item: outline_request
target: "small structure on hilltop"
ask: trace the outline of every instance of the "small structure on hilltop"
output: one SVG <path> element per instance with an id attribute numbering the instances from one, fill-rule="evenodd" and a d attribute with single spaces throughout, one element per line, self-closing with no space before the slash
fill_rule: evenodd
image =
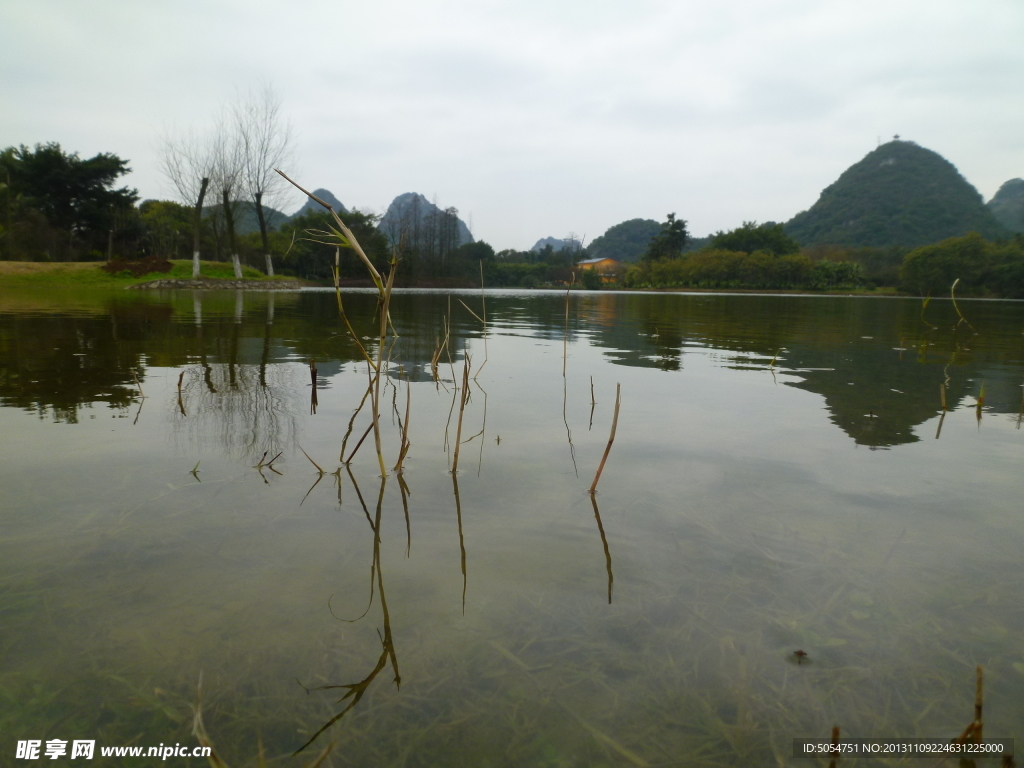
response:
<path id="1" fill-rule="evenodd" d="M 595 270 L 603 283 L 609 283 L 616 282 L 620 277 L 622 270 L 622 262 L 611 258 L 596 258 L 579 261 L 576 265 L 576 269 L 581 270 Z"/>

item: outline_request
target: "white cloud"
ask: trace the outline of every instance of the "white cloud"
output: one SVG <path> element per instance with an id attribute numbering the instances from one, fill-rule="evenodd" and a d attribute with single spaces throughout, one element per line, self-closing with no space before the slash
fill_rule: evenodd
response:
<path id="1" fill-rule="evenodd" d="M 53 140 L 84 155 L 110 150 L 132 161 L 132 182 L 145 197 L 170 194 L 159 170 L 155 136 L 168 127 L 206 124 L 236 91 L 270 80 L 281 93 L 298 138 L 298 173 L 312 187 L 328 187 L 347 204 L 381 210 L 399 193 L 416 190 L 472 216 L 476 234 L 499 247 L 527 247 L 540 236 L 587 232 L 591 238 L 622 219 L 679 213 L 698 235 L 749 220 L 784 220 L 813 203 L 819 191 L 875 145 L 876 137 L 898 133 L 945 155 L 988 197 L 1008 178 L 1024 175 L 1024 45 L 1024 7 L 1016 0 L 941 1 L 735 0 L 728 2 L 410 2 L 177 2 L 170 4 L 36 0 L 0 8 L 0 146 Z"/>

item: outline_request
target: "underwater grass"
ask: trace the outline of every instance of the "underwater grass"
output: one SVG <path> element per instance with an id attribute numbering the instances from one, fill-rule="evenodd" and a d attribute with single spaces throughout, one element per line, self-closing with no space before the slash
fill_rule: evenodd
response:
<path id="1" fill-rule="evenodd" d="M 964 693 L 956 686 L 967 652 L 935 628 L 936 614 L 887 594 L 888 555 L 879 567 L 869 551 L 850 552 L 797 531 L 781 531 L 776 538 L 751 537 L 757 546 L 739 545 L 726 530 L 710 527 L 704 546 L 736 556 L 725 573 L 706 559 L 682 566 L 684 578 L 646 581 L 621 613 L 593 615 L 593 606 L 560 602 L 545 591 L 499 607 L 465 632 L 473 637 L 449 652 L 408 626 L 401 659 L 408 676 L 401 691 L 367 686 L 359 704 L 335 730 L 340 748 L 331 757 L 342 764 L 471 765 L 558 765 L 573 761 L 594 765 L 754 765 L 780 763 L 792 734 L 819 733 L 819 727 L 853 711 L 851 734 L 890 733 L 909 722 L 933 736 L 936 712 L 960 726 Z M 295 708 L 294 689 L 282 677 L 250 690 L 275 660 L 258 649 L 248 671 L 222 680 L 221 690 L 253 697 L 240 705 L 223 698 L 210 708 L 213 734 L 230 746 L 224 753 L 234 764 L 252 755 L 263 729 L 288 732 L 273 743 L 295 745 L 295 724 L 301 721 L 305 737 L 325 721 L 308 707 Z M 370 668 L 381 650 L 364 643 L 353 649 L 314 638 L 301 662 L 334 678 Z M 466 601 L 466 549 L 457 476 L 453 477 Z M 594 495 L 590 495 L 606 555 L 609 601 L 612 582 L 610 550 Z M 974 586 L 949 595 L 951 605 L 971 607 L 979 598 Z M 813 663 L 795 667 L 786 660 L 796 646 L 809 648 Z M 888 656 L 879 639 L 903 644 L 910 663 Z M 250 645 L 225 639 L 224 657 L 250 651 Z M 856 647 L 841 664 L 829 658 L 830 649 Z M 596 486 L 616 432 L 617 407 L 611 436 L 592 488 Z M 461 413 L 469 396 L 464 362 Z M 379 548 L 379 500 L 377 521 L 370 521 Z M 864 626 L 880 615 L 886 622 L 878 628 Z M 412 542 L 406 505 L 407 555 Z M 156 673 L 139 687 L 164 681 Z M 854 594 L 870 592 L 871 606 Z M 850 605 L 869 619 L 849 616 Z M 632 573 L 622 582 L 631 590 Z M 160 699 L 141 699 L 150 707 Z"/>
<path id="2" fill-rule="evenodd" d="M 773 536 L 755 535 L 756 549 L 726 529 L 710 527 L 694 551 L 706 551 L 669 579 L 629 576 L 625 601 L 610 613 L 597 614 L 588 602 L 552 600 L 543 588 L 488 607 L 475 605 L 471 626 L 453 641 L 437 643 L 407 624 L 401 632 L 402 691 L 368 686 L 359 704 L 331 734 L 339 764 L 477 765 L 486 758 L 494 765 L 545 765 L 572 758 L 590 765 L 615 765 L 627 759 L 611 742 L 651 765 L 764 765 L 789 752 L 792 736 L 823 733 L 838 720 L 848 735 L 905 734 L 957 736 L 969 693 L 961 678 L 973 668 L 950 628 L 971 621 L 982 588 L 990 600 L 1012 600 L 1017 586 L 1012 578 L 996 584 L 964 584 L 943 594 L 956 611 L 933 612 L 925 585 L 896 594 L 888 586 L 903 576 L 899 558 L 873 556 L 869 547 L 852 551 L 781 525 Z M 212 742 L 229 765 L 252 765 L 260 732 L 277 756 L 301 728 L 306 739 L 329 718 L 333 700 L 296 699 L 290 668 L 316 669 L 325 686 L 340 674 L 361 681 L 384 651 L 371 630 L 363 642 L 338 642 L 330 635 L 311 635 L 288 664 L 241 638 L 225 638 L 218 652 L 227 662 L 212 689 L 222 692 L 204 709 Z M 190 680 L 172 659 L 160 667 L 138 665 L 121 672 L 137 689 L 138 706 L 95 730 L 114 744 L 113 734 L 186 734 Z M 169 711 L 180 720 L 173 730 L 156 722 L 140 728 L 140 713 L 157 712 L 163 697 L 141 696 L 154 687 L 175 691 Z M 91 716 L 89 684 L 78 691 L 55 690 L 49 704 Z M 798 667 L 785 659 L 798 647 L 809 650 L 812 662 Z M 729 553 L 729 572 L 713 567 L 715 552 Z M 116 704 L 125 698 L 107 687 L 101 699 Z M 851 610 L 873 614 L 868 620 L 851 616 Z"/>

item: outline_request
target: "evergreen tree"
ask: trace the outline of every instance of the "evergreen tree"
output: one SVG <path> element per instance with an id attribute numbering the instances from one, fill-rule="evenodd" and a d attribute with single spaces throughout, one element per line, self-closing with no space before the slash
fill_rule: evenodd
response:
<path id="1" fill-rule="evenodd" d="M 641 260 L 648 262 L 679 258 L 689 238 L 686 220 L 676 219 L 676 213 L 669 213 L 659 232 L 650 242 Z"/>

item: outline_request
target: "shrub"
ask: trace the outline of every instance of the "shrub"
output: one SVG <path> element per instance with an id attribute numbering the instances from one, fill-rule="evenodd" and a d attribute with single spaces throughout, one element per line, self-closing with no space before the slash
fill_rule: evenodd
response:
<path id="1" fill-rule="evenodd" d="M 160 257 L 149 256 L 139 260 L 132 261 L 116 259 L 104 263 L 101 269 L 113 275 L 123 276 L 138 277 L 154 273 L 169 273 L 173 267 L 171 262 Z"/>
<path id="2" fill-rule="evenodd" d="M 905 289 L 923 295 L 932 293 L 937 294 L 948 292 L 954 281 L 959 279 L 958 292 L 1014 297 L 1024 294 L 1024 249 L 1018 241 L 999 243 L 986 240 L 977 233 L 971 233 L 963 237 L 952 238 L 914 250 L 907 255 L 900 270 L 900 278 Z"/>

